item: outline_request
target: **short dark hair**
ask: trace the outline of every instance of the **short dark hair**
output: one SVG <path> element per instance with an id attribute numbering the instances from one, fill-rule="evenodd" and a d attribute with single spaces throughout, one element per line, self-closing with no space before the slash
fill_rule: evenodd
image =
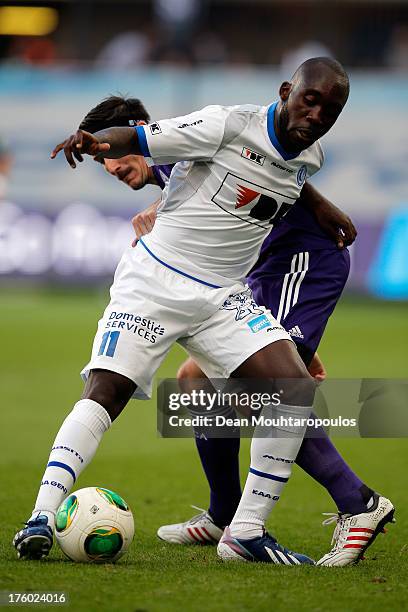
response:
<path id="1" fill-rule="evenodd" d="M 339 80 L 343 85 L 348 97 L 350 86 L 348 74 L 340 62 L 330 57 L 321 56 L 308 59 L 299 66 L 292 77 L 292 81 L 298 78 L 309 76 L 310 74 L 314 74 L 323 66 L 329 69 L 336 74 Z"/>
<path id="2" fill-rule="evenodd" d="M 125 127 L 129 125 L 129 120 L 150 122 L 150 117 L 142 102 L 138 99 L 121 96 L 109 96 L 88 112 L 79 125 L 79 129 L 92 133 L 111 127 L 119 126 Z"/>

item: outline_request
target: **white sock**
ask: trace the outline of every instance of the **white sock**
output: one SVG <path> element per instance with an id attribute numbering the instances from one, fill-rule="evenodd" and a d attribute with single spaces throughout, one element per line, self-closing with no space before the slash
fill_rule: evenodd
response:
<path id="1" fill-rule="evenodd" d="M 103 435 L 111 425 L 111 420 L 106 410 L 98 403 L 89 399 L 84 399 L 76 403 L 73 409 L 63 423 L 57 435 L 52 448 L 31 518 L 35 518 L 40 514 L 44 514 L 48 517 L 50 526 L 54 526 L 56 511 L 63 500 L 67 496 L 81 472 L 90 462 L 94 455 Z"/>
<path id="2" fill-rule="evenodd" d="M 251 445 L 251 460 L 250 469 L 239 505 L 230 526 L 231 535 L 235 538 L 246 539 L 262 536 L 265 523 L 281 494 L 283 488 L 291 475 L 292 467 L 298 453 L 306 428 L 306 422 L 302 425 L 288 425 L 268 427 L 257 426 Z M 262 413 L 265 419 L 271 418 L 275 420 L 280 418 L 307 419 L 312 409 L 301 406 L 281 405 L 277 406 L 266 406 Z"/>

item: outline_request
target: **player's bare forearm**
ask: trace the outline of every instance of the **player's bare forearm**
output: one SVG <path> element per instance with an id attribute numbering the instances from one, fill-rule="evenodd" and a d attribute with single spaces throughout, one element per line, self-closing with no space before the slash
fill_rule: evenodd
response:
<path id="1" fill-rule="evenodd" d="M 323 206 L 329 201 L 310 183 L 306 181 L 301 191 L 301 198 L 303 203 L 312 211 L 323 205 Z"/>
<path id="2" fill-rule="evenodd" d="M 99 154 L 103 157 L 116 159 L 130 154 L 141 155 L 138 136 L 135 129 L 131 127 L 114 127 L 99 131 L 94 134 L 99 143 L 106 143 L 110 145 L 109 149 Z"/>
<path id="3" fill-rule="evenodd" d="M 51 154 L 53 160 L 62 150 L 68 163 L 72 168 L 76 168 L 76 161 L 82 162 L 84 154 L 92 156 L 96 159 L 111 158 L 115 159 L 130 154 L 141 154 L 137 132 L 132 128 L 122 127 L 114 127 L 92 134 L 80 129 L 66 139 L 55 147 Z"/>
<path id="4" fill-rule="evenodd" d="M 309 183 L 305 183 L 302 189 L 300 197 L 303 203 L 315 216 L 322 229 L 327 233 L 340 248 L 346 247 L 353 243 L 357 235 L 357 231 L 350 217 L 342 211 L 325 197 L 314 187 Z"/>

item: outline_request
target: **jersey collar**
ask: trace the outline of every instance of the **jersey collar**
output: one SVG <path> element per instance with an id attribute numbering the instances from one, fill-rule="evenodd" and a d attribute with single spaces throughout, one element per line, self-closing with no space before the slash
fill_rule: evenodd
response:
<path id="1" fill-rule="evenodd" d="M 152 171 L 155 178 L 157 182 L 159 187 L 163 190 L 165 186 L 165 183 L 162 177 L 159 166 L 152 166 Z"/>
<path id="2" fill-rule="evenodd" d="M 267 113 L 267 129 L 269 138 L 273 146 L 277 150 L 284 160 L 290 160 L 296 158 L 300 153 L 293 154 L 289 153 L 283 148 L 278 139 L 275 132 L 274 122 L 275 112 L 278 102 L 274 102 L 273 104 L 269 106 Z"/>

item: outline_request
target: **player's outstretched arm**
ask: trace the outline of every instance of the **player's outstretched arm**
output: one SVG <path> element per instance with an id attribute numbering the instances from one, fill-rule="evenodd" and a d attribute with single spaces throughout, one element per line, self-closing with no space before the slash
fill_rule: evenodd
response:
<path id="1" fill-rule="evenodd" d="M 350 217 L 347 215 L 325 197 L 314 187 L 309 183 L 305 183 L 301 192 L 301 198 L 303 202 L 315 215 L 319 224 L 322 228 L 333 240 L 339 248 L 343 248 L 352 244 L 357 236 L 357 231 Z"/>
<path id="2" fill-rule="evenodd" d="M 83 162 L 83 155 L 86 154 L 101 159 L 105 157 L 114 159 L 122 157 L 129 154 L 140 154 L 139 140 L 136 132 L 134 128 L 120 127 L 114 127 L 91 134 L 83 130 L 79 130 L 54 148 L 51 154 L 51 159 L 55 158 L 59 152 L 63 150 L 68 164 L 73 168 L 76 168 L 75 158 L 79 162 Z"/>

